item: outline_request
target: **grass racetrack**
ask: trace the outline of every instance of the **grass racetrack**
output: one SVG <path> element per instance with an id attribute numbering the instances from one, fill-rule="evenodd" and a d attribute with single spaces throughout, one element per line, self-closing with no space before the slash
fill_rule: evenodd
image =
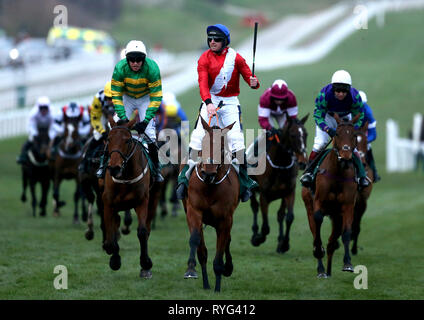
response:
<path id="1" fill-rule="evenodd" d="M 295 218 L 291 232 L 290 251 L 283 255 L 276 253 L 278 231 L 276 213 L 279 203 L 275 202 L 270 207 L 270 234 L 263 245 L 254 248 L 250 243 L 252 214 L 248 203 L 241 203 L 235 213 L 231 245 L 234 267 L 232 277 L 222 279 L 222 291 L 218 296 L 212 291 L 203 291 L 201 280 L 184 280 L 189 250 L 189 235 L 184 212 L 175 217 L 158 218 L 149 240 L 149 254 L 153 262 L 153 279 L 143 281 L 139 277 L 139 244 L 136 234 L 136 221 L 132 226 L 132 232 L 120 239 L 122 266 L 118 272 L 109 269 L 109 256 L 102 250 L 98 216 L 95 216 L 95 239 L 89 242 L 84 238 L 85 224 L 72 225 L 73 206 L 72 202 L 73 184 L 65 181 L 60 192 L 67 203 L 60 218 L 53 218 L 50 192 L 47 218 L 32 217 L 29 203 L 20 203 L 21 184 L 20 169 L 14 162 L 25 137 L 0 141 L 0 299 L 189 299 L 263 299 L 422 299 L 424 295 L 424 232 L 424 174 L 422 170 L 414 172 L 390 174 L 385 171 L 385 120 L 392 118 L 399 122 L 401 134 L 405 136 L 412 125 L 413 113 L 422 111 L 424 86 L 424 38 L 418 35 L 424 27 L 423 11 L 387 14 L 385 28 L 378 28 L 372 20 L 367 29 L 359 31 L 345 41 L 325 59 L 316 64 L 257 74 L 262 86 L 259 91 L 250 90 L 242 83 L 241 101 L 244 128 L 257 128 L 257 105 L 260 94 L 277 78 L 285 79 L 298 98 L 300 118 L 309 111 L 310 117 L 307 123 L 309 153 L 314 135 L 314 126 L 312 118 L 315 97 L 319 90 L 329 82 L 334 71 L 343 68 L 351 73 L 354 86 L 365 91 L 377 122 L 378 139 L 372 145 L 382 180 L 374 186 L 362 224 L 358 256 L 352 256 L 352 265 L 365 265 L 368 271 L 368 290 L 355 290 L 353 283 L 357 274 L 341 272 L 343 255 L 343 249 L 336 250 L 333 261 L 333 276 L 329 279 L 316 279 L 316 260 L 312 255 L 312 238 L 298 184 L 295 206 Z M 200 101 L 197 87 L 179 97 L 191 121 L 195 118 Z M 215 280 L 212 263 L 215 252 L 215 230 L 207 226 L 205 234 L 208 251 L 208 272 L 212 288 Z M 53 272 L 56 265 L 65 265 L 68 271 L 68 290 L 56 290 L 52 284 L 56 276 Z M 330 221 L 325 217 L 322 237 L 325 247 L 330 231 Z"/>

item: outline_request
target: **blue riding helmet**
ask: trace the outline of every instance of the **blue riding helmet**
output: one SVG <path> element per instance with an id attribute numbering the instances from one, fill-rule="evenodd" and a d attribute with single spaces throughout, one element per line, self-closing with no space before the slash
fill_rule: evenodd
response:
<path id="1" fill-rule="evenodd" d="M 227 42 L 226 41 L 226 46 L 230 44 L 230 32 L 228 28 L 224 25 L 220 24 L 216 24 L 207 27 L 207 34 L 209 34 L 209 32 L 215 29 L 216 30 L 224 34 L 226 38 Z"/>

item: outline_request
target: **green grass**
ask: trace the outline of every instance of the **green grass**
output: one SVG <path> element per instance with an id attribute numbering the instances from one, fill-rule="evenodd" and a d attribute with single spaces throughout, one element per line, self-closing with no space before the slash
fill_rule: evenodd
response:
<path id="1" fill-rule="evenodd" d="M 72 183 L 66 182 L 61 190 L 68 203 L 61 218 L 53 218 L 50 201 L 46 218 L 32 218 L 29 204 L 21 204 L 19 200 L 21 190 L 20 171 L 14 160 L 25 137 L 0 141 L 0 163 L 2 170 L 0 189 L 0 299 L 173 299 L 177 300 L 206 299 L 326 299 L 421 299 L 424 295 L 424 253 L 422 249 L 424 217 L 423 172 L 389 174 L 385 170 L 385 120 L 390 117 L 398 120 L 404 136 L 412 124 L 412 115 L 422 109 L 421 94 L 424 90 L 424 66 L 421 53 L 424 49 L 424 38 L 417 36 L 424 26 L 423 11 L 386 15 L 386 28 L 380 29 L 371 21 L 368 29 L 358 32 L 343 43 L 323 61 L 312 65 L 282 69 L 258 74 L 262 87 L 260 91 L 249 90 L 242 82 L 241 102 L 245 127 L 257 128 L 257 103 L 260 93 L 277 77 L 284 78 L 298 97 L 301 117 L 308 112 L 312 115 L 315 95 L 329 80 L 336 69 L 345 68 L 351 72 L 355 86 L 365 90 L 378 122 L 378 138 L 373 147 L 382 181 L 375 185 L 363 221 L 359 244 L 359 255 L 351 257 L 354 265 L 365 265 L 368 270 L 368 290 L 356 290 L 353 286 L 355 274 L 341 272 L 343 250 L 336 251 L 333 262 L 333 277 L 327 280 L 316 280 L 316 261 L 312 254 L 312 239 L 299 189 L 296 194 L 295 217 L 291 233 L 291 250 L 283 256 L 276 253 L 277 235 L 276 213 L 279 203 L 273 202 L 270 209 L 270 222 L 271 232 L 265 244 L 256 248 L 250 244 L 252 216 L 249 204 L 241 203 L 235 213 L 231 246 L 234 265 L 233 276 L 223 279 L 221 295 L 202 289 L 201 280 L 183 280 L 189 252 L 188 240 L 189 236 L 184 214 L 156 221 L 156 229 L 152 231 L 149 243 L 149 251 L 153 264 L 153 279 L 145 281 L 139 278 L 139 244 L 135 233 L 136 223 L 132 225 L 132 233 L 120 239 L 122 266 L 116 273 L 108 268 L 109 256 L 101 249 L 99 219 L 95 219 L 96 235 L 91 243 L 84 238 L 85 225 L 72 225 Z M 179 98 L 191 120 L 195 117 L 199 103 L 198 89 L 194 88 Z M 211 286 L 215 280 L 212 263 L 215 252 L 215 232 L 210 226 L 205 229 L 206 243 L 209 251 L 208 268 Z M 69 271 L 68 290 L 54 290 L 53 283 L 55 276 L 53 270 L 56 265 L 65 265 Z M 314 125 L 312 119 L 307 122 L 309 151 L 314 137 Z M 330 221 L 325 217 L 323 228 L 323 240 L 325 245 L 330 232 Z"/>

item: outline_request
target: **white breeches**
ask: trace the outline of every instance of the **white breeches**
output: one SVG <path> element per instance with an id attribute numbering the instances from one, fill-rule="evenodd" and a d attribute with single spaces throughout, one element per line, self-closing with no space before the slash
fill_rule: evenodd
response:
<path id="1" fill-rule="evenodd" d="M 138 109 L 139 118 L 139 122 L 143 121 L 145 117 L 146 111 L 150 102 L 150 98 L 149 95 L 144 96 L 138 99 L 133 98 L 125 94 L 123 96 L 123 102 L 127 118 L 130 119 L 134 111 Z M 155 121 L 153 117 L 146 128 L 145 133 L 152 141 L 156 141 Z"/>
<path id="2" fill-rule="evenodd" d="M 316 132 L 314 140 L 314 144 L 312 149 L 313 151 L 318 152 L 329 142 L 330 138 L 330 136 L 318 126 L 316 126 Z M 328 114 L 326 114 L 325 119 L 325 121 L 330 128 L 336 129 L 337 127 L 337 123 L 334 117 L 333 117 Z M 345 116 L 341 119 L 351 120 L 352 118 L 351 114 L 349 114 Z"/>
<path id="3" fill-rule="evenodd" d="M 224 101 L 224 105 L 217 111 L 218 119 L 218 124 L 215 116 L 211 119 L 210 126 L 217 125 L 221 128 L 223 128 L 235 122 L 234 125 L 227 135 L 230 152 L 236 152 L 245 148 L 243 132 L 241 128 L 240 121 L 241 113 L 238 99 L 235 97 L 230 97 L 231 99 L 219 97 L 216 97 Z M 189 146 L 190 147 L 195 150 L 202 150 L 202 140 L 205 134 L 201 121 L 199 119 L 192 133 Z M 209 117 L 208 117 L 206 104 L 203 103 L 200 112 L 200 116 L 209 124 Z M 212 98 L 212 100 L 216 108 L 219 102 Z"/>

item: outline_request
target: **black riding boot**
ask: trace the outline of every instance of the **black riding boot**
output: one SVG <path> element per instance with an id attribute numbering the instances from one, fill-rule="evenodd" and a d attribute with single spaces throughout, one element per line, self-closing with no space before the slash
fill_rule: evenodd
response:
<path id="1" fill-rule="evenodd" d="M 188 184 L 188 180 L 186 176 L 186 172 L 187 172 L 189 168 L 189 164 L 185 164 L 178 177 L 178 184 L 176 190 L 176 195 L 177 199 L 181 200 L 184 199 L 187 193 Z M 189 146 L 189 152 L 188 150 L 189 158 L 190 159 L 197 161 L 198 157 L 198 150 L 192 150 Z"/>
<path id="2" fill-rule="evenodd" d="M 149 143 L 148 146 L 149 155 L 152 161 L 155 168 L 154 169 L 153 178 L 155 182 L 163 182 L 164 180 L 163 176 L 161 174 L 160 170 L 160 166 L 158 154 L 158 149 L 156 145 L 156 143 Z"/>
<path id="3" fill-rule="evenodd" d="M 372 151 L 372 149 L 368 149 L 370 150 L 367 150 L 366 159 L 370 167 L 373 172 L 374 178 L 374 183 L 375 183 L 382 179 L 381 178 L 378 174 L 377 171 L 374 158 Z"/>
<path id="4" fill-rule="evenodd" d="M 32 145 L 32 141 L 31 143 L 28 139 L 28 141 L 26 141 L 22 148 L 21 153 L 17 158 L 16 162 L 19 164 L 22 164 L 28 161 L 29 160 L 28 156 L 28 152 Z"/>

